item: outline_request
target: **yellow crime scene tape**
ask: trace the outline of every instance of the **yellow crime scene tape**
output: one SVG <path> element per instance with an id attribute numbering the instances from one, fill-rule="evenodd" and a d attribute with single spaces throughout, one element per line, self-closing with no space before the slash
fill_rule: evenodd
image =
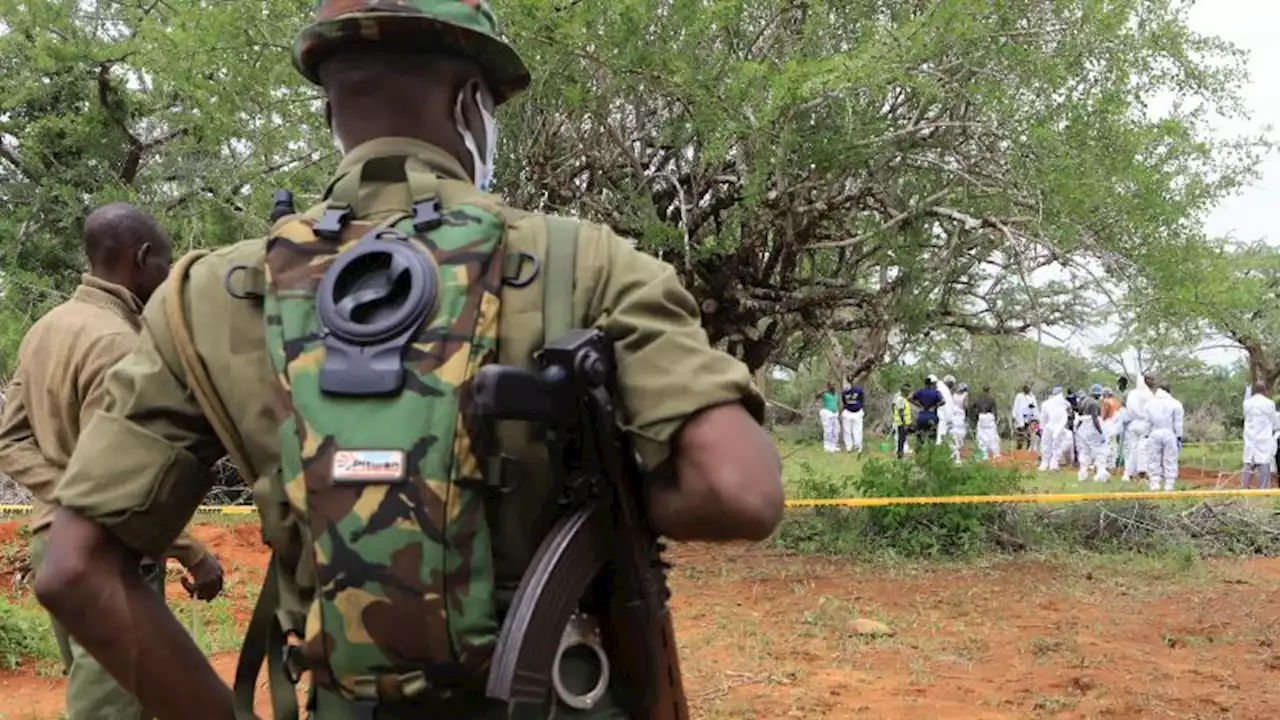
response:
<path id="1" fill-rule="evenodd" d="M 787 508 L 816 507 L 873 507 L 905 505 L 958 504 L 1039 503 L 1043 504 L 1097 501 L 1189 499 L 1225 497 L 1280 497 L 1280 489 L 1226 489 L 1222 490 L 1127 491 L 1089 493 L 1056 493 L 955 496 L 880 497 L 824 499 L 801 499 L 787 500 L 785 504 Z M 201 506 L 196 511 L 200 513 L 230 515 L 256 514 L 255 506 Z M 0 514 L 20 514 L 29 512 L 32 508 L 27 505 L 0 505 Z"/>

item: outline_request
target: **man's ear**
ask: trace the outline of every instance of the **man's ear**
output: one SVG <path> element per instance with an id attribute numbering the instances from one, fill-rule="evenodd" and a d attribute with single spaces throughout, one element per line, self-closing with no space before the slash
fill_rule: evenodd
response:
<path id="1" fill-rule="evenodd" d="M 153 247 L 150 242 L 145 242 L 139 246 L 135 253 L 135 266 L 139 268 L 144 267 Z"/>

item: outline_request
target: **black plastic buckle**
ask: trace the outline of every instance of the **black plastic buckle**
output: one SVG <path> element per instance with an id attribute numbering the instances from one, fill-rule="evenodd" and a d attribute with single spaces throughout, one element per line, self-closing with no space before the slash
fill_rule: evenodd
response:
<path id="1" fill-rule="evenodd" d="M 530 285 L 539 274 L 540 270 L 540 261 L 536 256 L 521 251 L 519 255 L 521 262 L 516 276 L 511 278 L 504 278 L 504 282 L 507 286 L 515 288 L 522 288 Z M 532 269 L 527 275 L 524 272 L 525 260 L 531 261 Z"/>
<path id="2" fill-rule="evenodd" d="M 297 661 L 297 656 L 300 651 L 299 646 L 293 645 L 286 642 L 282 648 L 283 672 L 286 678 L 295 686 L 299 683 L 302 675 L 305 671 L 305 663 Z"/>
<path id="3" fill-rule="evenodd" d="M 327 207 L 322 217 L 313 229 L 316 235 L 326 240 L 335 241 L 339 239 L 344 228 L 351 218 L 352 212 L 350 207 L 345 206 Z"/>
<path id="4" fill-rule="evenodd" d="M 415 202 L 412 207 L 413 213 L 413 223 L 415 230 L 419 233 L 429 232 L 439 227 L 443 221 L 440 211 L 440 204 L 438 198 L 431 198 L 426 200 Z"/>

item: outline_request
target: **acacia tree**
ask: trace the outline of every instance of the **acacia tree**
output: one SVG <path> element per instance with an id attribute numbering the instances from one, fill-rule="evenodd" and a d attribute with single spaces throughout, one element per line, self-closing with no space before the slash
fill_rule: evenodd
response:
<path id="1" fill-rule="evenodd" d="M 1217 143 L 1206 139 L 1204 109 L 1231 110 L 1242 71 L 1234 49 L 1186 29 L 1183 3 L 1171 0 L 1065 3 L 1025 0 L 993 4 L 984 0 L 807 2 L 802 0 L 624 0 L 612 3 L 505 0 L 509 28 L 538 77 L 530 98 L 503 119 L 507 156 L 501 188 L 523 204 L 565 208 L 609 223 L 672 263 L 701 300 L 707 332 L 756 368 L 800 338 L 852 349 L 845 367 L 861 374 L 875 367 L 895 340 L 931 328 L 954 328 L 974 333 L 1010 333 L 1073 320 L 1085 272 L 1123 272 L 1185 237 L 1214 199 L 1233 189 L 1252 160 L 1251 141 Z M 1198 108 L 1149 117 L 1143 104 L 1159 93 L 1171 93 Z M 1057 282 L 1044 281 L 1044 269 L 1056 268 Z"/>
<path id="2" fill-rule="evenodd" d="M 1120 330 L 1110 341 L 1093 347 L 1093 353 L 1098 367 L 1114 375 L 1123 375 L 1133 379 L 1142 374 L 1153 374 L 1162 379 L 1183 378 L 1204 374 L 1208 365 L 1196 355 L 1204 339 L 1200 332 L 1188 332 L 1186 326 L 1165 322 L 1161 318 L 1127 307 L 1117 317 Z"/>
<path id="3" fill-rule="evenodd" d="M 1202 341 L 1239 349 L 1247 356 L 1250 382 L 1262 381 L 1273 391 L 1280 383 L 1280 250 L 1262 241 L 1239 242 L 1223 239 L 1205 239 L 1187 245 L 1162 259 L 1131 288 L 1132 301 L 1151 321 L 1169 324 Z"/>
<path id="4" fill-rule="evenodd" d="M 1249 145 L 1206 142 L 1201 109 L 1151 119 L 1137 111 L 1146 98 L 1165 91 L 1209 109 L 1229 104 L 1241 75 L 1231 48 L 1188 32 L 1175 0 L 1063 3 L 1017 0 L 995 6 L 982 0 L 812 2 L 807 0 L 503 0 L 497 10 L 539 79 L 528 98 L 502 110 L 501 188 L 517 205 L 561 207 L 612 224 L 673 263 L 701 302 L 709 335 L 755 367 L 796 348 L 840 347 L 846 369 L 863 372 L 931 327 L 1000 334 L 1073 319 L 1080 306 L 1075 273 L 1091 263 L 1115 274 L 1181 241 L 1203 208 L 1234 186 Z M 289 41 L 312 8 L 310 0 L 160 3 L 71 0 L 0 0 L 0 194 L 4 349 L 10 350 L 27 321 L 75 283 L 79 218 L 105 199 L 132 199 L 153 210 L 184 245 L 216 245 L 261 231 L 274 187 L 295 187 L 304 200 L 318 194 L 333 154 L 315 93 L 289 67 Z"/>
<path id="5" fill-rule="evenodd" d="M 323 188 L 316 164 L 334 154 L 317 112 L 317 92 L 299 80 L 289 64 L 288 42 L 312 5 L 305 0 L 241 0 L 233 2 L 144 3 L 66 0 L 0 0 L 0 74 L 0 207 L 0 270 L 3 274 L 0 320 L 4 356 L 10 356 L 28 323 L 73 287 L 84 265 L 79 244 L 81 221 L 92 207 L 111 200 L 132 200 L 154 213 L 174 236 L 180 248 L 226 244 L 265 229 L 271 191 L 277 182 L 316 193 Z"/>

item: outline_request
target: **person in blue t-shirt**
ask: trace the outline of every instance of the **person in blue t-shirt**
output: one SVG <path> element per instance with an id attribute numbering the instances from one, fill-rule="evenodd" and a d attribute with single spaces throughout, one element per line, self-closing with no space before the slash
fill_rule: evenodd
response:
<path id="1" fill-rule="evenodd" d="M 862 389 L 853 384 L 854 379 L 851 375 L 848 379 L 849 385 L 842 390 L 842 401 L 843 407 L 840 414 L 840 422 L 842 430 L 844 449 L 848 451 L 863 452 L 863 435 L 864 413 L 863 409 L 865 397 Z"/>
<path id="2" fill-rule="evenodd" d="M 937 440 L 938 416 L 938 410 L 943 404 L 942 394 L 936 389 L 937 382 L 935 377 L 931 375 L 925 378 L 924 386 L 914 392 L 911 398 L 912 404 L 917 408 L 916 427 L 916 443 L 918 448 L 922 447 L 924 443 L 936 444 Z"/>

